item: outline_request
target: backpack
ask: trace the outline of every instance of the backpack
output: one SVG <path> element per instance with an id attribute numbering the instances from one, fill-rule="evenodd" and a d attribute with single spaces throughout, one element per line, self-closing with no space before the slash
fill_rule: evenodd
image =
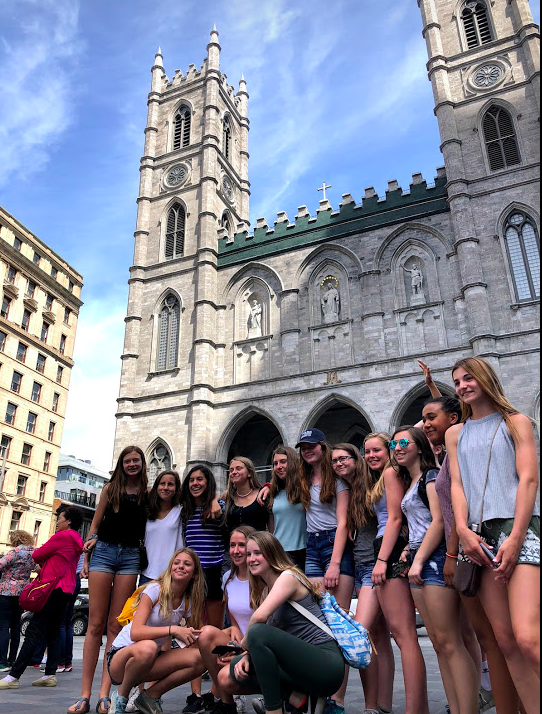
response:
<path id="1" fill-rule="evenodd" d="M 122 627 L 130 623 L 134 619 L 135 613 L 139 604 L 140 598 L 138 599 L 139 594 L 147 587 L 149 583 L 145 583 L 144 585 L 138 587 L 126 602 L 121 612 L 117 618 L 117 620 Z M 188 612 L 190 602 L 188 596 L 185 597 L 185 613 Z M 156 603 L 153 603 L 153 608 L 154 606 Z"/>
<path id="2" fill-rule="evenodd" d="M 428 510 L 430 510 L 429 500 L 427 494 L 427 486 L 426 479 L 428 474 L 432 471 L 439 471 L 436 469 L 428 469 L 423 472 L 418 482 L 418 495 Z"/>

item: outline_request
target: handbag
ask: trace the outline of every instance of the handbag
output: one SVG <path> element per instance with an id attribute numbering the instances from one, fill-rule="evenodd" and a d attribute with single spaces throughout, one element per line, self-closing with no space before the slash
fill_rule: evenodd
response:
<path id="1" fill-rule="evenodd" d="M 482 567 L 470 560 L 463 550 L 462 546 L 460 546 L 457 565 L 453 580 L 454 588 L 461 594 L 467 597 L 475 597 L 481 585 Z M 497 425 L 492 437 L 489 448 L 489 453 L 481 502 L 480 516 L 477 524 L 472 524 L 471 529 L 480 536 L 483 516 L 484 500 L 487 486 L 492 453 L 492 448 L 494 440 L 502 422 L 502 418 Z"/>
<path id="2" fill-rule="evenodd" d="M 139 544 L 140 564 L 140 571 L 142 572 L 147 569 L 149 564 L 147 550 L 143 540 L 140 540 Z"/>
<path id="3" fill-rule="evenodd" d="M 292 600 L 288 600 L 289 604 L 307 619 L 331 637 L 336 640 L 347 664 L 355 669 L 364 669 L 370 664 L 373 647 L 367 629 L 353 619 L 351 615 L 342 609 L 338 604 L 334 596 L 326 592 L 319 601 L 320 608 L 327 622 L 327 627 L 308 610 L 298 603 Z"/>
<path id="4" fill-rule="evenodd" d="M 64 571 L 59 575 L 51 579 L 43 580 L 40 573 L 37 578 L 27 584 L 23 589 L 19 598 L 19 604 L 24 610 L 36 613 L 42 610 L 53 591 L 69 569 L 70 565 L 67 560 L 67 565 Z"/>

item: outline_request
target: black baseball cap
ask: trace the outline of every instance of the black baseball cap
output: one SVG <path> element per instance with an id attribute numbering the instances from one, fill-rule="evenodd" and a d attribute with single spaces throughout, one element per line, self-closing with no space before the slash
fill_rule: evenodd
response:
<path id="1" fill-rule="evenodd" d="M 324 434 L 321 430 L 314 428 L 303 431 L 300 436 L 299 441 L 296 445 L 296 449 L 303 443 L 308 443 L 315 444 L 321 442 L 325 442 L 326 438 Z"/>

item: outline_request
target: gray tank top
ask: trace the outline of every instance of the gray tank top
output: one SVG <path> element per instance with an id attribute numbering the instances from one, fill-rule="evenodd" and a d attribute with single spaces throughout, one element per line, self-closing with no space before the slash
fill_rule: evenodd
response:
<path id="1" fill-rule="evenodd" d="M 373 504 L 373 508 L 377 518 L 378 524 L 378 528 L 376 537 L 379 538 L 383 536 L 388 519 L 387 502 L 386 491 L 384 490 L 381 498 Z"/>
<path id="2" fill-rule="evenodd" d="M 516 495 L 519 482 L 516 466 L 515 444 L 499 411 L 486 417 L 476 420 L 468 419 L 464 424 L 458 439 L 457 453 L 462 482 L 469 510 L 469 523 L 479 523 L 482 495 L 489 454 L 490 441 L 500 420 L 501 422 L 493 443 L 489 472 L 483 510 L 483 520 L 515 518 Z M 536 505 L 532 515 L 540 515 Z"/>
<path id="3" fill-rule="evenodd" d="M 277 609 L 270 618 L 267 624 L 287 632 L 301 640 L 309 644 L 316 645 L 326 643 L 334 640 L 328 634 L 318 627 L 296 610 L 293 606 L 286 602 Z M 318 604 L 309 592 L 309 594 L 297 602 L 311 613 L 325 625 L 328 625 Z"/>

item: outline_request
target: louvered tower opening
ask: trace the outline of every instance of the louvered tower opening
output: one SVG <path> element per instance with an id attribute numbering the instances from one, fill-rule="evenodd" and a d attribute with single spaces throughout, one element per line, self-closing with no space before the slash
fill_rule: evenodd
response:
<path id="1" fill-rule="evenodd" d="M 157 369 L 161 370 L 175 368 L 177 365 L 177 359 L 179 340 L 180 307 L 178 299 L 173 295 L 168 295 L 164 302 L 160 314 L 160 320 L 157 355 Z"/>
<path id="2" fill-rule="evenodd" d="M 174 130 L 173 149 L 175 150 L 189 146 L 190 142 L 190 127 L 191 121 L 189 108 L 183 107 L 176 115 L 174 122 Z"/>
<path id="3" fill-rule="evenodd" d="M 517 140 L 512 119 L 509 113 L 502 107 L 494 106 L 489 109 L 484 116 L 483 125 L 483 130 L 489 162 L 491 170 L 497 170 L 520 164 L 521 162 Z"/>
<path id="4" fill-rule="evenodd" d="M 176 204 L 169 210 L 167 221 L 165 243 L 165 258 L 171 258 L 181 256 L 184 250 L 185 224 L 185 211 L 182 205 Z"/>
<path id="5" fill-rule="evenodd" d="M 493 38 L 487 9 L 484 3 L 471 1 L 467 3 L 462 13 L 462 19 L 468 48 L 471 49 L 491 42 Z"/>
<path id="6" fill-rule="evenodd" d="M 516 290 L 516 297 L 520 301 L 540 298 L 540 252 L 538 235 L 534 223 L 527 214 L 515 210 L 507 220 L 505 227 L 505 236 L 508 253 Z"/>
<path id="7" fill-rule="evenodd" d="M 225 117 L 223 123 L 223 153 L 225 157 L 229 160 L 231 159 L 231 129 L 228 117 Z"/>

